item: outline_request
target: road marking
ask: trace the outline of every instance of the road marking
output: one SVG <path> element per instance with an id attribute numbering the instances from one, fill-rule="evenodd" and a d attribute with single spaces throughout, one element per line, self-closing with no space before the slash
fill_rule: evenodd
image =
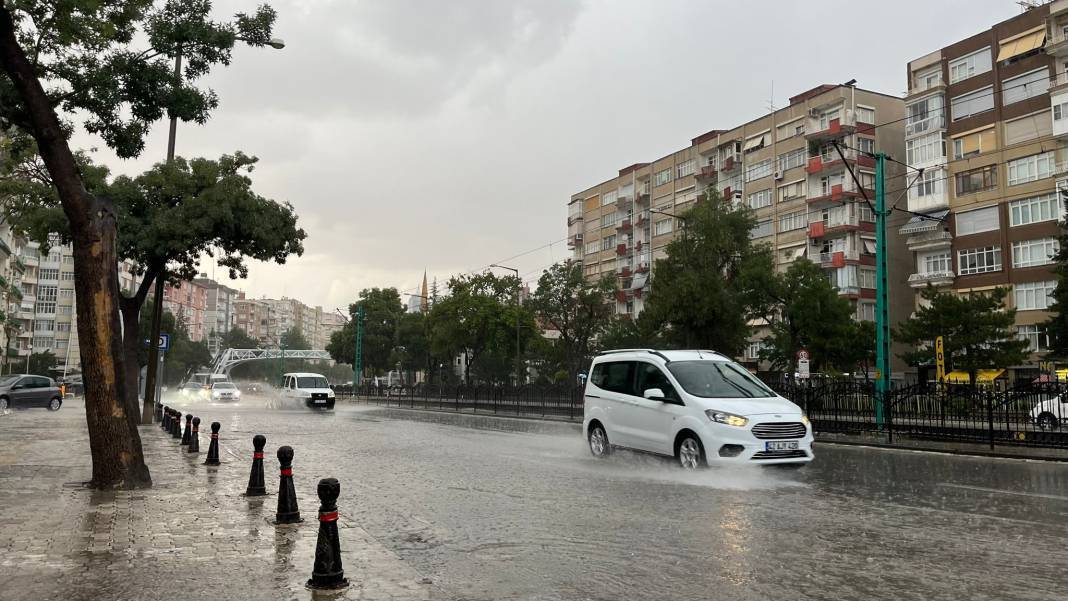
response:
<path id="1" fill-rule="evenodd" d="M 985 492 L 1012 495 L 1047 499 L 1063 501 L 1068 501 L 1068 496 L 1051 495 L 1047 494 L 1023 492 L 975 486 L 946 483 L 939 483 L 938 486 L 963 489 Z"/>

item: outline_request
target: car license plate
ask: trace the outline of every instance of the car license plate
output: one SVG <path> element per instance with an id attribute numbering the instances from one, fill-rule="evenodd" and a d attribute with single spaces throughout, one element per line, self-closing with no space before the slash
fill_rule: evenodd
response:
<path id="1" fill-rule="evenodd" d="M 784 451 L 799 450 L 798 441 L 770 441 L 766 443 L 766 451 Z"/>
<path id="2" fill-rule="evenodd" d="M 313 401 L 316 404 L 325 404 L 328 402 L 324 399 L 317 399 Z"/>

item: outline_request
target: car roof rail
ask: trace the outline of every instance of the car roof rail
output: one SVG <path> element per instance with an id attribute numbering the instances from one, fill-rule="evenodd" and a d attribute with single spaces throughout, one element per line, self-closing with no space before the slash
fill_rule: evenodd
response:
<path id="1" fill-rule="evenodd" d="M 647 353 L 655 355 L 659 357 L 665 361 L 665 363 L 671 363 L 670 359 L 660 352 L 654 349 L 644 348 L 633 348 L 629 349 L 612 349 L 599 352 L 601 356 L 608 355 L 626 353 Z"/>

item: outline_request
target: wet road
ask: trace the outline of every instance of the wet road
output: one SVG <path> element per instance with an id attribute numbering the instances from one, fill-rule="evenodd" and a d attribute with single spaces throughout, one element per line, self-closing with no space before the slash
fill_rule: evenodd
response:
<path id="1" fill-rule="evenodd" d="M 591 457 L 573 425 L 377 409 L 341 403 L 333 413 L 269 410 L 249 399 L 239 405 L 205 404 L 189 408 L 204 419 L 223 422 L 223 449 L 237 463 L 250 451 L 253 433 L 266 434 L 269 453 L 284 443 L 294 447 L 298 490 L 311 491 L 319 477 L 336 476 L 342 483 L 341 511 L 456 599 L 954 599 L 1065 599 L 1068 593 L 1068 465 L 820 445 L 816 462 L 801 470 L 718 468 L 687 474 L 658 459 L 622 452 L 602 462 Z"/>

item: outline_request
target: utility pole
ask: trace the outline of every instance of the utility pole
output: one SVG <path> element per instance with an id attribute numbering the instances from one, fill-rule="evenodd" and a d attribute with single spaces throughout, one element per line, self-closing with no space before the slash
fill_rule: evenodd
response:
<path id="1" fill-rule="evenodd" d="M 890 328 L 888 304 L 887 254 L 886 235 L 887 214 L 885 196 L 885 171 L 886 155 L 878 152 L 875 156 L 876 163 L 875 186 L 876 205 L 875 209 L 877 238 L 876 243 L 876 379 L 875 383 L 876 399 L 876 422 L 880 430 L 884 425 L 887 396 L 890 389 Z"/>
<path id="2" fill-rule="evenodd" d="M 355 337 L 354 360 L 353 390 L 355 395 L 355 387 L 360 385 L 362 366 L 362 341 L 364 322 L 364 306 L 358 306 L 355 318 Z"/>

